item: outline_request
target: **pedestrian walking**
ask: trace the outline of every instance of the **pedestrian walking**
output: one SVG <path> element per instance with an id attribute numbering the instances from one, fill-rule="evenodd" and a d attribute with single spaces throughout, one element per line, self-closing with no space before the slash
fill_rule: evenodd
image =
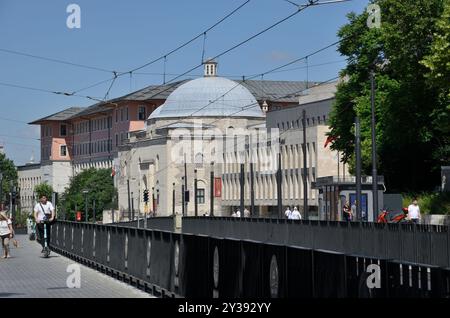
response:
<path id="1" fill-rule="evenodd" d="M 300 213 L 297 208 L 298 207 L 294 207 L 294 210 L 292 211 L 290 219 L 295 220 L 302 220 L 302 217 Z"/>
<path id="2" fill-rule="evenodd" d="M 236 217 L 240 218 L 241 217 L 241 213 L 239 209 L 238 209 L 236 213 Z"/>
<path id="3" fill-rule="evenodd" d="M 290 207 L 287 207 L 286 212 L 285 210 L 285 215 L 287 219 L 291 219 L 292 210 L 291 212 Z"/>
<path id="4" fill-rule="evenodd" d="M 357 214 L 357 206 L 356 208 L 357 201 L 355 200 L 351 206 L 351 210 L 352 214 L 353 215 L 355 220 L 358 218 L 362 217 L 358 215 Z"/>
<path id="5" fill-rule="evenodd" d="M 245 218 L 249 218 L 250 216 L 250 212 L 246 207 L 244 210 L 244 216 Z"/>
<path id="6" fill-rule="evenodd" d="M 0 212 L 0 237 L 2 244 L 3 251 L 3 255 L 2 258 L 5 259 L 10 258 L 10 254 L 9 243 L 10 241 L 13 237 L 13 232 L 12 223 L 11 221 L 6 214 L 5 211 L 1 211 L 3 212 Z"/>
<path id="7" fill-rule="evenodd" d="M 347 200 L 343 207 L 343 217 L 344 221 L 349 222 L 352 220 L 352 211 L 350 205 L 348 201 Z"/>
<path id="8" fill-rule="evenodd" d="M 412 222 L 416 224 L 420 223 L 421 219 L 420 207 L 419 207 L 417 199 L 414 199 L 411 205 L 409 205 L 408 210 L 408 219 L 412 221 Z"/>

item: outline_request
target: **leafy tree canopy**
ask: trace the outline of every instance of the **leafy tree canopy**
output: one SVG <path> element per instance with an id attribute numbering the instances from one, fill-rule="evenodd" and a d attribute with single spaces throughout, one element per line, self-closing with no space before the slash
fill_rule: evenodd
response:
<path id="1" fill-rule="evenodd" d="M 110 169 L 98 169 L 91 168 L 80 173 L 72 178 L 69 186 L 64 193 L 62 197 L 62 205 L 68 219 L 75 220 L 75 211 L 85 211 L 85 196 L 83 193 L 84 189 L 88 191 L 87 197 L 89 214 L 92 219 L 93 213 L 93 203 L 95 199 L 97 220 L 101 219 L 102 210 L 111 208 L 113 198 L 117 196 L 115 191 Z"/>
<path id="2" fill-rule="evenodd" d="M 376 135 L 378 159 L 378 169 L 385 177 L 388 189 L 392 191 L 424 190 L 429 189 L 439 183 L 440 166 L 449 163 L 449 124 L 448 98 L 449 21 L 448 14 L 449 0 L 374 0 L 381 8 L 381 28 L 369 28 L 367 24 L 368 12 L 358 15 L 352 12 L 348 16 L 349 22 L 341 28 L 338 34 L 341 39 L 338 52 L 347 57 L 348 66 L 340 73 L 345 80 L 338 85 L 335 103 L 330 117 L 331 135 L 337 137 L 331 148 L 343 152 L 343 161 L 349 163 L 354 170 L 354 118 L 359 115 L 361 121 L 362 161 L 363 170 L 367 174 L 371 174 L 371 99 L 370 71 L 374 69 L 376 80 L 375 108 L 376 112 Z"/>
<path id="3" fill-rule="evenodd" d="M 1 202 L 1 199 L 5 200 L 6 196 L 10 191 L 11 183 L 15 186 L 19 185 L 18 184 L 18 177 L 17 170 L 12 160 L 8 159 L 5 154 L 1 153 L 0 154 L 0 173 L 2 173 L 3 180 L 2 187 L 2 192 L 3 196 L 4 197 L 0 199 Z"/>
<path id="4" fill-rule="evenodd" d="M 50 201 L 52 199 L 52 195 L 54 191 L 51 185 L 50 185 L 46 183 L 42 183 L 42 184 L 37 185 L 34 190 L 35 194 L 36 192 L 37 199 L 38 199 L 45 195 Z"/>

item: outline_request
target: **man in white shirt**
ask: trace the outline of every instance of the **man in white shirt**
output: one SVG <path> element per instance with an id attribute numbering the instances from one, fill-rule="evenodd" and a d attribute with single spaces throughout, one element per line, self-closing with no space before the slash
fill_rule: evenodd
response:
<path id="1" fill-rule="evenodd" d="M 44 252 L 44 245 L 45 247 L 44 238 L 44 223 L 43 225 L 44 220 L 48 220 L 49 222 L 53 222 L 55 215 L 55 210 L 52 203 L 48 201 L 46 196 L 44 195 L 40 197 L 40 202 L 35 205 L 34 211 L 34 215 L 40 239 L 41 239 L 41 244 L 43 248 L 42 252 Z M 50 224 L 47 224 L 47 239 L 48 245 L 50 242 L 50 235 L 51 231 L 50 228 Z"/>
<path id="2" fill-rule="evenodd" d="M 285 215 L 287 219 L 291 219 L 292 211 L 291 212 L 290 207 L 287 207 L 286 212 L 285 210 Z"/>
<path id="3" fill-rule="evenodd" d="M 295 220 L 301 220 L 302 218 L 300 213 L 297 208 L 298 207 L 294 207 L 294 210 L 292 211 L 290 219 Z"/>
<path id="4" fill-rule="evenodd" d="M 241 217 L 241 213 L 239 209 L 238 209 L 236 213 L 236 217 L 240 218 Z"/>
<path id="5" fill-rule="evenodd" d="M 410 219 L 413 223 L 417 224 L 420 223 L 421 218 L 420 209 L 418 205 L 417 199 L 414 199 L 411 205 L 409 205 L 408 210 L 408 219 Z"/>

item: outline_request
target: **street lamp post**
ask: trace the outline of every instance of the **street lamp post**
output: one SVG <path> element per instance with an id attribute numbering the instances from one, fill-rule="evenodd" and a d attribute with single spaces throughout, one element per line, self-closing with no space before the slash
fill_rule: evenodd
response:
<path id="1" fill-rule="evenodd" d="M 198 215 L 198 196 L 197 198 L 198 186 L 197 171 L 195 168 L 194 173 L 194 205 L 195 203 L 194 208 L 196 218 Z"/>
<path id="2" fill-rule="evenodd" d="M 175 201 L 176 191 L 176 187 L 175 189 L 176 185 L 174 181 L 173 186 L 172 202 L 172 216 L 175 216 Z"/>
<path id="3" fill-rule="evenodd" d="M 87 224 L 89 222 L 88 213 L 88 198 L 87 196 L 89 192 L 87 189 L 86 189 L 81 192 L 84 194 L 85 200 L 85 220 Z"/>
<path id="4" fill-rule="evenodd" d="M 370 74 L 371 84 L 371 117 L 372 151 L 372 189 L 373 195 L 372 193 L 373 199 L 373 221 L 375 222 L 378 216 L 378 185 L 377 178 L 378 180 L 377 171 L 377 159 L 376 140 L 376 136 L 375 127 L 376 123 L 375 118 L 375 74 L 373 69 Z"/>

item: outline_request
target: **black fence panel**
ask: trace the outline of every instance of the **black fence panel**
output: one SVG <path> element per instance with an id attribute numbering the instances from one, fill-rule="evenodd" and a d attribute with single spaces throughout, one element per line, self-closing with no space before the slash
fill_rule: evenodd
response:
<path id="1" fill-rule="evenodd" d="M 439 291 L 435 293 L 434 292 L 433 297 L 450 298 L 450 268 L 446 268 L 448 269 L 435 269 L 432 273 L 432 277 L 431 282 L 433 291 Z"/>
<path id="2" fill-rule="evenodd" d="M 296 247 L 287 247 L 286 252 L 287 259 L 286 262 L 286 298 L 312 298 L 314 294 L 314 288 L 313 259 L 312 250 Z"/>
<path id="3" fill-rule="evenodd" d="M 241 297 L 246 298 L 255 298 L 269 296 L 264 294 L 263 279 L 264 281 L 263 272 L 263 262 L 264 260 L 263 245 L 257 242 L 246 241 L 242 241 L 242 254 L 241 258 L 244 266 L 243 270 L 242 287 L 242 293 Z"/>
<path id="4" fill-rule="evenodd" d="M 127 235 L 126 228 L 118 227 L 110 227 L 108 232 L 109 234 L 108 254 L 109 258 L 109 266 L 114 269 L 118 271 L 125 271 L 125 248 L 127 239 Z"/>
<path id="5" fill-rule="evenodd" d="M 99 225 L 95 227 L 94 238 L 95 244 L 95 248 L 93 252 L 93 259 L 97 262 L 101 264 L 106 265 L 108 262 L 108 227 L 100 225 L 99 227 Z"/>
<path id="6" fill-rule="evenodd" d="M 320 250 L 245 240 L 183 234 L 126 227 L 67 222 L 57 222 L 52 229 L 52 246 L 72 255 L 95 261 L 99 268 L 106 267 L 161 288 L 162 293 L 169 292 L 190 298 L 237 298 L 241 297 L 258 298 L 271 298 L 352 297 L 357 298 L 402 297 L 424 298 L 435 297 L 450 297 L 450 270 L 446 267 L 433 266 L 416 262 L 407 263 L 403 260 L 390 260 L 358 254 L 338 253 L 326 250 Z M 404 257 L 420 259 L 429 262 L 433 257 L 444 263 L 448 255 L 435 256 L 427 251 L 422 254 L 414 248 L 433 250 L 433 234 L 442 233 L 434 238 L 440 245 L 445 245 L 448 238 L 447 228 L 434 226 L 359 224 L 330 222 L 321 226 L 313 221 L 295 222 L 283 220 L 262 219 L 255 222 L 261 225 L 260 229 L 283 228 L 285 232 L 274 236 L 268 235 L 277 240 L 289 240 L 317 242 L 328 247 L 352 250 L 351 246 L 357 246 L 366 242 L 363 233 L 371 233 L 371 243 L 367 244 L 375 249 L 374 254 L 387 254 L 391 248 L 394 255 L 401 253 Z M 317 240 L 317 235 L 329 233 L 330 239 L 339 238 L 338 242 L 330 242 L 324 239 Z M 236 222 L 248 230 L 254 223 L 253 218 L 243 222 Z M 409 238 L 423 243 L 407 243 L 402 235 L 408 231 Z M 400 238 L 391 244 L 381 234 L 386 232 L 389 238 Z M 405 247 L 414 249 L 403 253 Z M 306 233 L 296 233 L 302 229 Z"/>
<path id="7" fill-rule="evenodd" d="M 432 246 L 432 238 L 431 240 L 432 233 L 436 232 L 436 226 L 430 225 L 421 225 L 416 225 L 416 231 L 415 235 L 416 239 L 416 257 L 415 262 L 423 264 L 431 264 L 432 259 L 432 255 L 431 255 L 433 247 Z"/>
<path id="8" fill-rule="evenodd" d="M 448 226 L 437 226 L 433 227 L 436 229 L 431 235 L 431 257 L 430 264 L 442 267 L 450 267 L 450 247 L 449 249 L 450 244 L 449 240 L 450 236 L 449 235 Z"/>
<path id="9" fill-rule="evenodd" d="M 150 282 L 167 290 L 170 290 L 173 285 L 174 276 L 173 274 L 175 270 L 175 263 L 179 266 L 180 244 L 179 240 L 172 241 L 171 233 L 166 232 L 152 231 L 151 250 L 150 275 Z"/>
<path id="10" fill-rule="evenodd" d="M 214 283 L 213 282 L 214 278 L 213 263 L 213 255 L 209 243 L 209 237 L 203 236 L 183 235 L 181 239 L 182 243 L 183 257 L 184 260 L 182 268 L 183 272 L 183 282 L 182 286 L 183 290 L 183 295 L 188 298 L 212 298 L 213 296 Z"/>
<path id="11" fill-rule="evenodd" d="M 95 227 L 97 227 L 93 224 L 86 224 L 86 225 L 82 230 L 82 243 L 83 241 L 82 247 L 83 257 L 90 260 L 93 260 L 94 258 L 93 252 L 94 248 L 94 235 Z"/>
<path id="12" fill-rule="evenodd" d="M 72 234 L 72 251 L 77 255 L 83 256 L 82 255 L 82 229 L 84 228 L 84 224 L 74 224 L 76 225 L 72 227 L 72 231 L 71 236 Z"/>
<path id="13" fill-rule="evenodd" d="M 263 269 L 262 272 L 263 293 L 264 297 L 269 298 L 284 298 L 286 295 L 286 280 L 287 274 L 286 247 L 281 245 L 265 244 L 264 247 Z"/>
<path id="14" fill-rule="evenodd" d="M 322 251 L 316 250 L 313 252 L 314 274 L 315 297 L 320 298 L 339 298 L 346 297 L 346 277 L 345 255 L 340 253 L 335 253 L 327 251 Z"/>
<path id="15" fill-rule="evenodd" d="M 240 240 L 210 238 L 210 252 L 212 256 L 213 286 L 213 298 L 238 298 L 241 294 L 243 271 L 241 244 Z"/>
<path id="16" fill-rule="evenodd" d="M 126 251 L 127 252 L 125 256 L 127 272 L 131 275 L 142 280 L 146 280 L 147 276 L 147 264 L 146 260 L 147 252 L 147 247 L 148 247 L 146 238 L 145 231 L 140 229 L 127 229 L 128 233 L 128 247 Z"/>
<path id="17" fill-rule="evenodd" d="M 399 260 L 406 262 L 410 262 L 412 263 L 417 261 L 417 257 L 416 232 L 416 224 L 399 224 L 401 233 L 401 240 L 402 244 L 401 248 L 402 256 Z"/>

